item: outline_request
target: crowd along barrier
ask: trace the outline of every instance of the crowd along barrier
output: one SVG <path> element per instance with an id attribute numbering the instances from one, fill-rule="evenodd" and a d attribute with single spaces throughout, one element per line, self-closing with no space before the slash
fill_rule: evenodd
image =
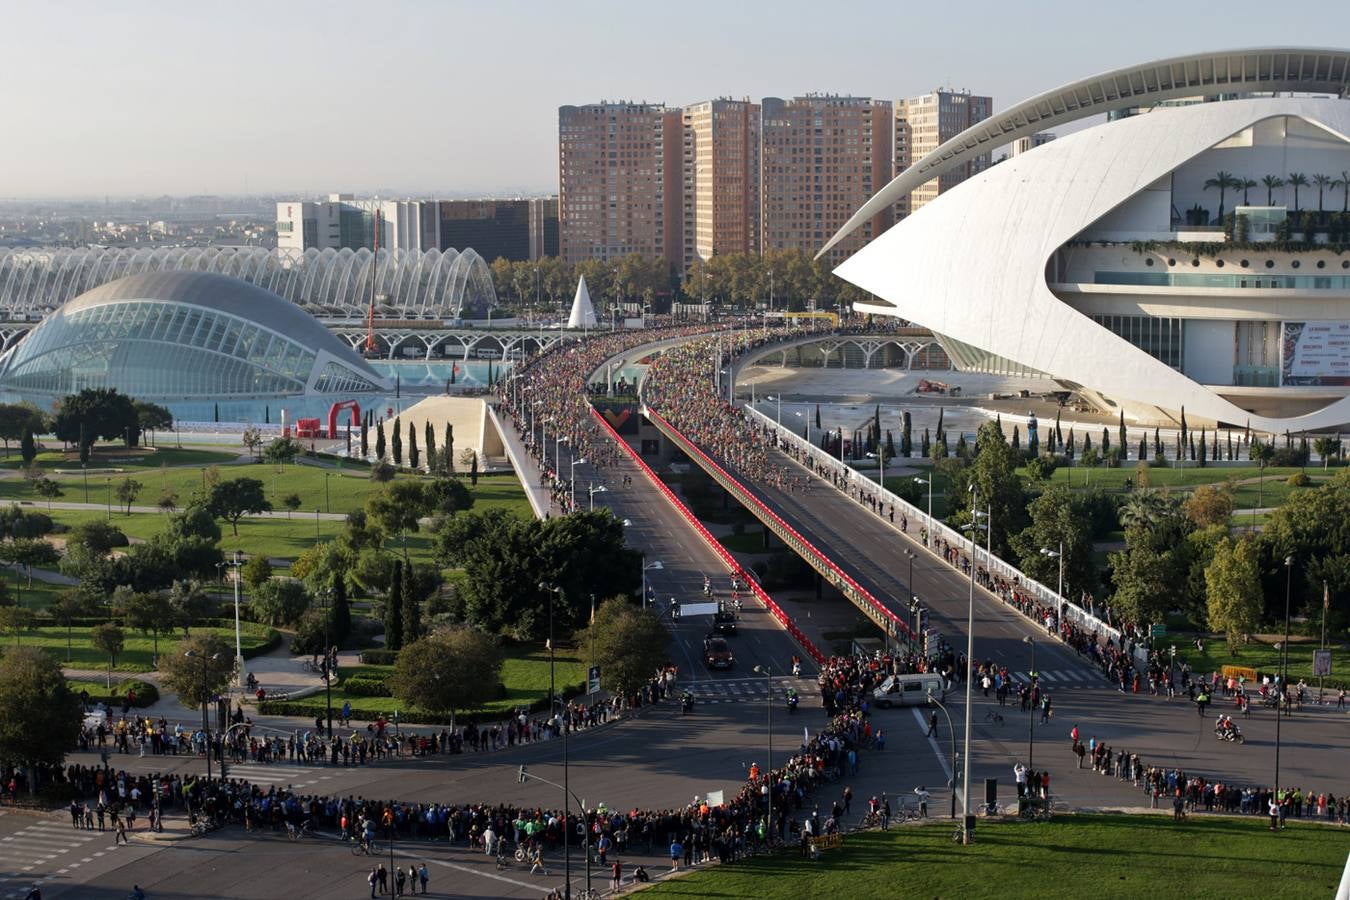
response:
<path id="1" fill-rule="evenodd" d="M 934 518 L 930 519 L 926 512 L 867 478 L 843 462 L 747 404 L 743 409 L 752 420 L 773 430 L 780 441 L 805 455 L 815 463 L 841 475 L 846 485 L 870 495 L 885 504 L 891 504 L 908 519 L 922 523 L 927 532 L 927 549 L 934 550 L 943 541 L 954 547 L 965 549 L 970 547 L 969 538 Z M 1060 618 L 1089 633 L 1095 632 L 1119 641 L 1120 631 L 1076 604 L 1060 596 L 1058 592 L 1040 583 L 1006 561 L 976 545 L 973 558 L 975 565 L 983 564 L 990 573 L 1016 585 L 1019 589 L 1044 604 L 1060 610 Z M 855 483 L 855 479 L 861 480 L 861 485 Z"/>
<path id="2" fill-rule="evenodd" d="M 643 414 L 684 452 L 778 535 L 785 543 L 818 571 L 891 637 L 898 640 L 902 637 L 915 645 L 915 637 L 906 622 L 848 575 L 842 569 L 734 478 L 720 465 L 655 411 L 644 405 Z"/>
<path id="3" fill-rule="evenodd" d="M 738 580 L 748 585 L 754 595 L 789 634 L 812 660 L 821 665 L 826 662 L 826 657 L 800 629 L 786 612 L 762 588 L 754 576 L 747 572 L 735 558 L 706 528 L 688 508 L 656 474 L 627 441 L 623 439 L 595 408 L 591 407 L 590 412 L 599 425 L 639 468 L 647 479 L 653 484 L 718 556 Z"/>

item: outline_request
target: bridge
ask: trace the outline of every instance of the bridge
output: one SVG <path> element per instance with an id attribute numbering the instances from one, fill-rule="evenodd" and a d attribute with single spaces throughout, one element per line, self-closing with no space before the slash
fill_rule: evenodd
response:
<path id="1" fill-rule="evenodd" d="M 765 346 L 750 352 L 738 362 L 737 368 L 758 364 L 784 367 L 863 368 L 950 369 L 950 360 L 930 329 L 917 327 L 901 327 L 895 329 L 845 333 L 833 332 L 814 334 Z"/>

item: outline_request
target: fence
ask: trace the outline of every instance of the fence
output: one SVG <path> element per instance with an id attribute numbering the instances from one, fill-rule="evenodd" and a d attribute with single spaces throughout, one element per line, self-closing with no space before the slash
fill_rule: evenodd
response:
<path id="1" fill-rule="evenodd" d="M 665 435 L 777 535 L 786 545 L 800 556 L 893 639 L 906 638 L 913 646 L 916 638 L 905 621 L 849 576 L 837 565 L 728 473 L 717 463 L 656 412 L 644 406 L 644 415 Z"/>
<path id="2" fill-rule="evenodd" d="M 754 576 L 747 572 L 725 547 L 717 540 L 672 491 L 652 470 L 640 456 L 617 432 L 593 406 L 590 412 L 601 427 L 620 448 L 624 450 L 649 480 L 677 510 L 739 580 L 748 585 L 756 597 L 812 659 L 818 664 L 826 662 L 826 657 L 796 625 L 791 618 L 760 586 Z"/>
<path id="3" fill-rule="evenodd" d="M 931 551 L 936 544 L 943 540 L 956 547 L 966 547 L 968 538 L 892 492 L 864 478 L 848 465 L 748 405 L 742 408 L 751 420 L 773 430 L 780 442 L 806 455 L 812 462 L 842 476 L 846 486 L 855 486 L 865 494 L 872 496 L 881 504 L 891 504 L 908 519 L 920 521 L 926 530 L 926 547 Z M 977 546 L 971 562 L 977 566 L 982 562 L 990 573 L 1014 584 L 1022 591 L 1046 605 L 1059 610 L 1060 618 L 1089 633 L 1095 632 L 1119 640 L 1120 631 L 1025 574 L 1009 563 Z M 855 478 L 867 483 L 860 485 L 855 484 Z"/>

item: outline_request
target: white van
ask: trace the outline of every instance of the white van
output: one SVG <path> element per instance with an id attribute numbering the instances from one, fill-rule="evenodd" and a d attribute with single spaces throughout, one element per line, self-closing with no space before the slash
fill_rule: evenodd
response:
<path id="1" fill-rule="evenodd" d="M 927 704 L 927 697 L 930 692 L 940 701 L 944 696 L 944 678 L 935 673 L 889 676 L 874 691 L 874 704 L 881 708 L 889 708 L 893 706 L 918 706 Z"/>

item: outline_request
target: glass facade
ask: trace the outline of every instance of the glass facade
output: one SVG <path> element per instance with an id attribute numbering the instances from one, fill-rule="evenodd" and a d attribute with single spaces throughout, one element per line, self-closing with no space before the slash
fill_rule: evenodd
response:
<path id="1" fill-rule="evenodd" d="M 114 387 L 137 398 L 231 398 L 304 393 L 317 353 L 286 336 L 238 316 L 193 304 L 150 300 L 129 300 L 79 308 L 49 318 L 16 347 L 0 380 L 8 391 L 65 394 L 88 388 Z M 379 387 L 366 377 L 337 362 L 328 362 L 316 382 L 316 391 L 352 393 L 374 391 Z"/>
<path id="2" fill-rule="evenodd" d="M 1092 320 L 1161 362 L 1179 371 L 1183 371 L 1184 357 L 1183 320 L 1179 318 L 1142 316 L 1092 315 Z"/>
<path id="3" fill-rule="evenodd" d="M 1176 273 L 1162 272 L 1105 272 L 1099 271 L 1094 273 L 1094 284 L 1235 289 L 1282 289 L 1350 291 L 1350 276 L 1338 275 L 1263 275 L 1255 273 L 1227 274 Z"/>

